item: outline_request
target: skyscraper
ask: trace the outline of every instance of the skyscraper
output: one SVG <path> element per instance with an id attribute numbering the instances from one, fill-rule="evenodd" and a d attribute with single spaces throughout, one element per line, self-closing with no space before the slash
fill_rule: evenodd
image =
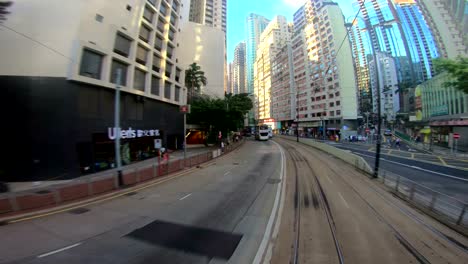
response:
<path id="1" fill-rule="evenodd" d="M 214 27 L 219 28 L 226 32 L 226 22 L 227 0 L 191 0 L 190 5 L 189 20 L 196 23 Z"/>
<path id="2" fill-rule="evenodd" d="M 246 48 L 245 42 L 241 42 L 235 47 L 234 54 L 234 59 L 232 65 L 232 93 L 236 94 L 243 93 L 247 93 L 246 84 L 246 63 L 245 59 L 246 53 L 245 46 Z"/>
<path id="3" fill-rule="evenodd" d="M 256 52 L 258 43 L 259 43 L 261 34 L 267 26 L 270 21 L 266 18 L 260 15 L 255 14 L 251 13 L 253 14 L 249 14 L 246 20 L 246 53 L 247 83 L 247 93 L 254 93 L 254 68 L 253 68 L 256 56 Z"/>
<path id="4" fill-rule="evenodd" d="M 403 30 L 403 32 L 406 38 L 413 68 L 414 69 L 415 79 L 416 83 L 421 83 L 431 78 L 434 74 L 434 70 L 431 59 L 439 57 L 439 53 L 432 33 L 422 14 L 421 10 L 414 0 L 394 0 L 394 6 Z"/>
<path id="5" fill-rule="evenodd" d="M 458 56 L 468 56 L 468 4 L 466 0 L 419 0 L 418 3 L 425 18 L 431 29 L 441 56 L 452 59 Z"/>
<path id="6" fill-rule="evenodd" d="M 257 50 L 256 59 L 254 65 L 254 90 L 256 101 L 255 107 L 257 119 L 261 123 L 266 119 L 270 119 L 272 116 L 271 97 L 272 97 L 271 91 L 272 83 L 271 73 L 272 69 L 272 62 L 277 54 L 290 40 L 290 34 L 288 24 L 285 17 L 281 16 L 276 16 L 268 25 L 261 35 Z M 274 126 L 273 129 L 277 129 Z"/>

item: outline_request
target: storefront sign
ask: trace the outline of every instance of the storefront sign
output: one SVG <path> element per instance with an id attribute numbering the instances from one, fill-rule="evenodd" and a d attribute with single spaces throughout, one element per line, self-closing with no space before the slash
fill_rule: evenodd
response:
<path id="1" fill-rule="evenodd" d="M 130 138 L 149 137 L 156 136 L 160 136 L 159 130 L 143 130 L 133 129 L 130 127 L 126 130 L 120 130 L 120 138 L 123 139 Z M 112 140 L 116 138 L 117 133 L 117 129 L 115 128 L 108 128 L 108 138 Z"/>
<path id="2" fill-rule="evenodd" d="M 154 139 L 154 148 L 156 149 L 160 149 L 162 146 L 162 140 L 160 139 Z"/>
<path id="3" fill-rule="evenodd" d="M 438 105 L 440 106 L 436 106 L 431 109 L 431 116 L 435 116 L 448 115 L 448 106 L 446 105 Z"/>

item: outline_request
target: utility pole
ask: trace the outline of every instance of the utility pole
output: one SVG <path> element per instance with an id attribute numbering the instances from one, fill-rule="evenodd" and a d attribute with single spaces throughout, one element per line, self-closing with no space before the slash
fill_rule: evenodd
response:
<path id="1" fill-rule="evenodd" d="M 378 178 L 379 164 L 380 160 L 381 144 L 381 122 L 382 124 L 381 115 L 381 96 L 379 75 L 378 62 L 378 57 L 376 53 L 374 52 L 375 75 L 376 77 L 377 99 L 377 114 L 378 116 L 377 133 L 376 151 L 375 162 L 373 178 Z"/>
<path id="2" fill-rule="evenodd" d="M 120 144 L 121 146 L 120 140 L 121 136 L 120 119 L 120 93 L 121 77 L 122 71 L 121 69 L 117 69 L 116 76 L 116 83 L 115 102 L 114 107 L 115 105 L 114 115 L 115 143 L 115 156 L 118 178 L 118 187 L 123 186 L 123 180 L 121 159 Z"/>

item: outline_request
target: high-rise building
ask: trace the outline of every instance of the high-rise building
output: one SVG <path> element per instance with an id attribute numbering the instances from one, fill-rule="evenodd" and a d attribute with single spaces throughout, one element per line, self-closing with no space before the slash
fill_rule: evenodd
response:
<path id="1" fill-rule="evenodd" d="M 227 93 L 233 93 L 233 83 L 232 78 L 233 72 L 232 74 L 233 68 L 233 64 L 232 62 L 228 64 L 227 79 Z"/>
<path id="2" fill-rule="evenodd" d="M 271 72 L 271 77 L 272 81 L 271 88 L 271 98 L 272 118 L 279 124 L 278 128 L 285 129 L 290 125 L 295 118 L 295 94 L 294 73 L 292 51 L 292 46 L 290 42 L 287 42 L 276 55 L 272 61 Z"/>
<path id="3" fill-rule="evenodd" d="M 403 83 L 416 84 L 416 76 L 412 65 L 405 64 L 405 58 L 410 56 L 410 52 L 408 46 L 408 41 L 405 34 L 403 34 L 399 21 L 391 1 L 387 0 L 356 0 L 353 4 L 355 11 L 361 10 L 361 16 L 358 17 L 365 21 L 366 28 L 369 35 L 373 51 L 378 52 L 376 51 L 386 52 L 395 58 L 399 83 Z"/>
<path id="4" fill-rule="evenodd" d="M 271 75 L 272 71 L 272 62 L 277 54 L 290 40 L 290 36 L 289 27 L 285 17 L 281 16 L 276 16 L 268 25 L 261 35 L 257 50 L 256 59 L 254 65 L 254 92 L 256 100 L 255 104 L 256 116 L 259 123 L 263 123 L 267 119 L 271 119 L 272 115 L 272 92 L 272 79 Z M 273 125 L 272 123 L 273 129 L 278 129 Z"/>
<path id="5" fill-rule="evenodd" d="M 376 52 L 375 56 L 370 56 L 369 63 L 369 68 L 371 79 L 372 93 L 373 97 L 377 98 L 377 93 L 381 93 L 381 102 L 380 106 L 381 110 L 381 114 L 385 117 L 385 121 L 395 121 L 396 114 L 400 109 L 400 99 L 397 93 L 398 83 L 395 63 L 395 59 L 387 53 L 381 52 Z M 373 111 L 375 114 L 378 110 L 377 99 L 373 101 Z"/>
<path id="6" fill-rule="evenodd" d="M 257 46 L 260 40 L 260 36 L 261 34 L 267 26 L 270 21 L 264 17 L 260 15 L 254 14 L 249 14 L 246 20 L 246 53 L 247 83 L 247 93 L 254 93 L 254 63 L 256 58 Z"/>
<path id="7" fill-rule="evenodd" d="M 247 93 L 246 80 L 246 63 L 245 56 L 246 58 L 245 42 L 241 42 L 235 47 L 234 54 L 234 58 L 232 68 L 232 93 L 236 94 L 243 93 Z"/>
<path id="8" fill-rule="evenodd" d="M 353 63 L 352 49 L 349 42 L 342 42 L 347 35 L 347 30 L 341 10 L 336 3 L 324 1 L 315 1 L 309 0 L 304 6 L 303 18 L 295 16 L 296 21 L 305 20 L 305 27 L 301 30 L 295 32 L 292 41 L 294 73 L 296 92 L 296 119 L 299 123 L 299 130 L 319 135 L 324 135 L 324 127 L 327 135 L 331 136 L 340 132 L 343 137 L 357 128 L 357 89 L 354 71 L 348 69 Z"/>
<path id="9" fill-rule="evenodd" d="M 419 83 L 423 82 L 433 77 L 434 73 L 434 68 L 432 64 L 432 59 L 440 56 L 432 33 L 426 21 L 425 20 L 421 11 L 415 0 L 394 0 L 394 6 L 406 38 L 413 68 L 415 76 L 415 81 Z"/>
<path id="10" fill-rule="evenodd" d="M 190 5 L 189 20 L 192 22 L 209 26 L 222 29 L 226 33 L 227 19 L 227 0 L 190 0 Z"/>
<path id="11" fill-rule="evenodd" d="M 117 86 L 121 93 L 122 160 L 125 165 L 142 158 L 130 153 L 141 152 L 144 157 L 150 157 L 155 155 L 154 139 L 162 139 L 163 146 L 170 149 L 182 148 L 183 138 L 183 116 L 179 111 L 179 106 L 185 104 L 184 73 L 178 62 L 180 51 L 192 43 L 180 42 L 179 28 L 182 6 L 180 0 L 159 1 L 155 0 L 141 1 L 114 0 L 110 1 L 92 1 L 78 0 L 65 3 L 60 0 L 16 0 L 12 13 L 3 24 L 22 34 L 3 28 L 0 32 L 0 85 L 3 89 L 0 101 L 1 109 L 1 118 L 5 124 L 14 124 L 15 134 L 2 129 L 1 137 L 10 139 L 2 144 L 2 149 L 9 154 L 0 161 L 0 170 L 12 180 L 33 177 L 72 177 L 109 168 L 115 166 L 114 157 L 114 103 Z"/>
<path id="12" fill-rule="evenodd" d="M 450 58 L 452 59 L 461 56 L 468 57 L 468 4 L 466 0 L 419 0 L 418 3 L 421 9 L 425 19 L 430 27 L 435 38 L 435 41 L 442 57 Z"/>

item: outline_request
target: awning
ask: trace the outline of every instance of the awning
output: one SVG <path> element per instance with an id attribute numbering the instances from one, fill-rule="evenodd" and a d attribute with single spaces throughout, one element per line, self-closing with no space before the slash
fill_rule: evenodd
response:
<path id="1" fill-rule="evenodd" d="M 424 128 L 419 131 L 419 132 L 423 134 L 430 134 L 431 133 L 431 129 L 429 128 Z"/>

